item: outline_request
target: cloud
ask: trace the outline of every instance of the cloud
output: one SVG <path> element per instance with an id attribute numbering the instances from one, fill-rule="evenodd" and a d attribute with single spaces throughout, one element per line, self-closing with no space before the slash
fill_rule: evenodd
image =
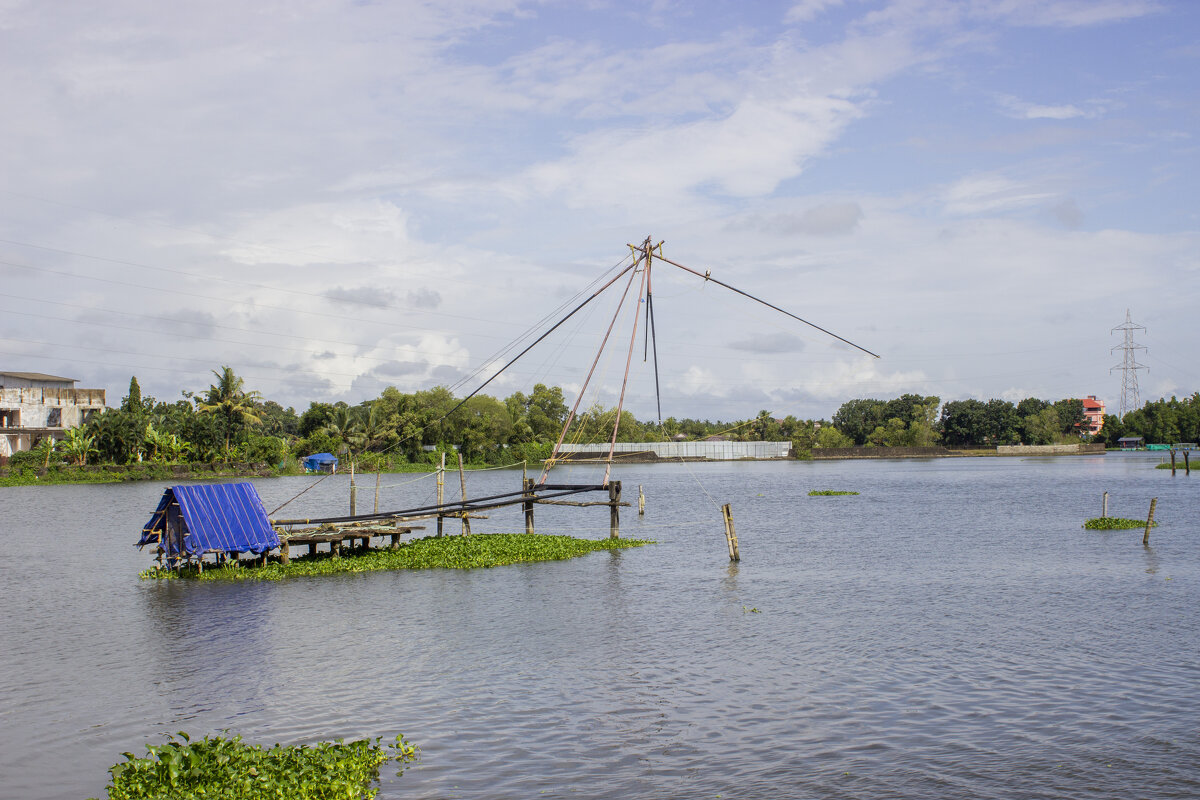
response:
<path id="1" fill-rule="evenodd" d="M 429 367 L 428 362 L 400 361 L 390 361 L 375 367 L 370 371 L 374 375 L 385 378 L 391 378 L 423 374 Z"/>
<path id="2" fill-rule="evenodd" d="M 296 266 L 319 264 L 349 264 L 392 260 L 408 251 L 407 214 L 392 203 L 375 200 L 351 200 L 338 203 L 285 204 L 269 214 L 243 214 L 232 237 L 236 242 L 225 247 L 224 254 L 235 262 L 248 265 L 268 264 L 288 264 Z"/>
<path id="3" fill-rule="evenodd" d="M 1056 220 L 1065 227 L 1073 229 L 1077 229 L 1082 225 L 1083 219 L 1083 215 L 1074 199 L 1072 198 L 1066 198 L 1052 208 L 1052 212 Z"/>
<path id="4" fill-rule="evenodd" d="M 1045 202 L 1054 194 L 1040 189 L 1035 184 L 1018 182 L 997 174 L 979 174 L 964 178 L 947 187 L 943 193 L 943 208 L 948 215 L 961 216 L 996 213 L 1028 207 Z"/>
<path id="5" fill-rule="evenodd" d="M 805 235 L 824 236 L 852 233 L 864 216 L 861 206 L 856 202 L 832 202 L 811 207 L 802 212 L 779 214 L 764 216 L 758 215 L 736 220 L 730 223 L 731 229 L 748 229 L 785 236 L 801 234 Z"/>
<path id="6" fill-rule="evenodd" d="M 328 290 L 324 293 L 327 298 L 348 305 L 365 305 L 385 308 L 393 304 L 397 298 L 394 292 L 377 287 L 361 286 L 350 289 L 339 287 L 335 287 Z"/>
<path id="7" fill-rule="evenodd" d="M 408 304 L 416 308 L 433 310 L 438 308 L 442 302 L 442 296 L 438 291 L 426 288 L 411 290 L 406 293 L 406 300 Z"/>
<path id="8" fill-rule="evenodd" d="M 1031 103 L 1010 95 L 1002 95 L 997 98 L 998 102 L 1007 115 L 1019 119 L 1041 119 L 1064 120 L 1080 118 L 1092 119 L 1102 116 L 1104 109 L 1104 104 L 1096 101 L 1089 101 L 1090 108 L 1082 108 L 1074 104 L 1042 105 Z"/>
<path id="9" fill-rule="evenodd" d="M 733 349 L 756 353 L 796 353 L 804 351 L 806 345 L 804 341 L 795 335 L 786 333 L 776 333 L 770 335 L 733 341 L 727 346 Z"/>
<path id="10" fill-rule="evenodd" d="M 808 22 L 832 8 L 843 6 L 844 0 L 801 0 L 792 5 L 784 16 L 784 22 L 790 24 Z"/>

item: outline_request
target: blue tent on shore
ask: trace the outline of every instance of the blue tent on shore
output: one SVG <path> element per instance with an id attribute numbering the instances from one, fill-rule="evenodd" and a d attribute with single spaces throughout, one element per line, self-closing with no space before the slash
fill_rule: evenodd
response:
<path id="1" fill-rule="evenodd" d="M 335 472 L 338 462 L 338 458 L 329 453 L 325 452 L 307 456 L 303 461 L 303 465 L 306 471 L 315 472 L 325 471 L 326 472 Z"/>
<path id="2" fill-rule="evenodd" d="M 250 552 L 261 555 L 279 546 L 279 539 L 269 520 L 256 489 L 248 482 L 222 484 L 177 485 L 166 489 L 154 514 L 144 528 L 137 546 L 157 543 L 168 560 L 200 558 L 204 553 L 235 553 Z"/>

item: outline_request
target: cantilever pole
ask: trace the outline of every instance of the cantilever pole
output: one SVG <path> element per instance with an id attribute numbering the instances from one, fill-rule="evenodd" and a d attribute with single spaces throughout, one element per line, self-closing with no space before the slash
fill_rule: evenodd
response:
<path id="1" fill-rule="evenodd" d="M 636 341 L 639 315 L 635 313 L 633 317 L 633 327 L 622 384 L 617 406 L 612 437 L 604 477 L 603 484 L 608 485 L 618 431 L 627 385 L 629 373 Z M 647 236 L 646 245 L 646 266 L 643 272 L 641 284 L 639 288 L 639 299 L 643 298 L 649 273 L 650 253 L 650 240 Z"/>
<path id="2" fill-rule="evenodd" d="M 537 482 L 539 486 L 545 483 L 550 467 L 557 458 L 568 429 L 576 414 L 580 404 L 608 341 L 632 285 L 636 272 L 631 275 L 619 302 L 615 313 L 605 334 L 592 365 L 581 387 L 575 402 L 567 417 L 550 458 L 546 461 L 541 475 Z M 641 259 L 637 258 L 630 268 L 635 268 L 641 263 Z"/>

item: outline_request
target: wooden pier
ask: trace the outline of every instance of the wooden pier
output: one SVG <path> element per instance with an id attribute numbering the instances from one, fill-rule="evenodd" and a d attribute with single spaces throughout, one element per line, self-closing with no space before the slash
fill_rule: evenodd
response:
<path id="1" fill-rule="evenodd" d="M 536 485 L 532 479 L 523 479 L 522 490 L 468 500 L 402 510 L 361 515 L 316 518 L 278 519 L 269 521 L 280 537 L 280 562 L 288 564 L 295 547 L 306 547 L 308 555 L 316 554 L 319 545 L 328 544 L 328 551 L 337 558 L 344 548 L 398 547 L 402 536 L 425 528 L 410 522 L 437 519 L 438 536 L 442 535 L 442 521 L 448 518 L 464 520 L 463 535 L 470 535 L 469 520 L 489 518 L 478 511 L 520 505 L 524 512 L 525 533 L 534 533 L 534 506 L 539 504 L 580 507 L 605 506 L 610 507 L 610 537 L 619 538 L 619 507 L 631 505 L 621 500 L 621 481 L 613 481 L 601 485 L 551 484 Z M 605 492 L 606 500 L 584 502 L 562 498 L 588 492 Z M 298 530 L 293 526 L 309 526 Z"/>

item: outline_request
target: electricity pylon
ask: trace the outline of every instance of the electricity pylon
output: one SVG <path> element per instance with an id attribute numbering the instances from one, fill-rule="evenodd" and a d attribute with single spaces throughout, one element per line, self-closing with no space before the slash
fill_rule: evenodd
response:
<path id="1" fill-rule="evenodd" d="M 1146 331 L 1145 327 L 1132 323 L 1128 308 L 1124 324 L 1114 327 L 1110 332 L 1123 331 L 1124 335 L 1123 344 L 1112 348 L 1110 352 L 1114 352 L 1119 349 L 1123 351 L 1123 359 L 1121 364 L 1113 366 L 1110 370 L 1122 369 L 1122 388 L 1120 404 L 1120 414 L 1123 418 L 1126 413 L 1140 407 L 1140 402 L 1137 377 L 1137 369 L 1150 369 L 1136 361 L 1135 350 L 1146 350 L 1147 348 L 1134 342 L 1133 335 L 1134 330 Z"/>

